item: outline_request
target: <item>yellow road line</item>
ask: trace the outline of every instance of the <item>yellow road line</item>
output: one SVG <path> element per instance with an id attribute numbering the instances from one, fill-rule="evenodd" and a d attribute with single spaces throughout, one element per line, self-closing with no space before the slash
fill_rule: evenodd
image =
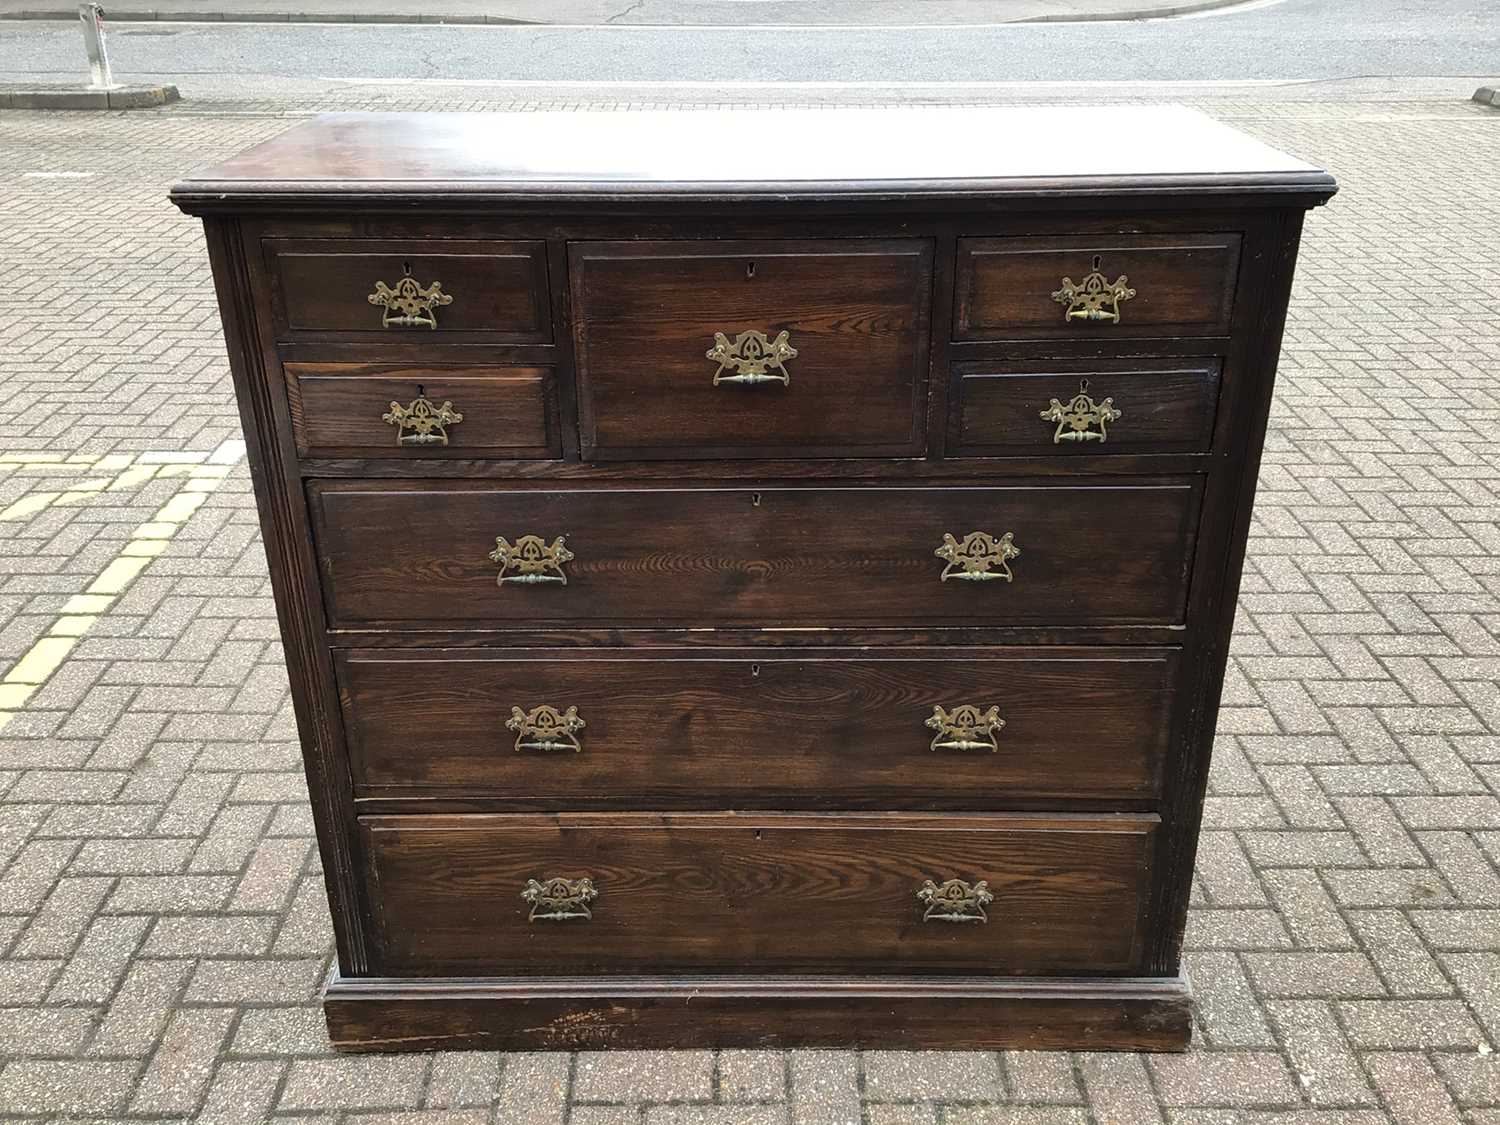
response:
<path id="1" fill-rule="evenodd" d="M 48 631 L 0 675 L 0 729 L 4 728 L 21 708 L 50 679 L 101 615 L 107 611 L 154 559 L 164 552 L 170 540 L 226 477 L 243 455 L 244 443 L 231 440 L 210 454 L 148 454 L 135 457 L 116 455 L 87 461 L 86 467 L 118 471 L 108 478 L 93 478 L 60 493 L 34 493 L 0 512 L 0 519 L 21 518 L 13 514 L 22 503 L 45 497 L 46 501 L 27 508 L 22 514 L 33 514 L 53 504 L 80 502 L 107 489 L 135 487 L 151 479 L 178 476 L 184 478 L 178 491 L 147 521 L 138 526 L 131 538 L 83 592 L 69 598 Z M 60 461 L 37 454 L 26 458 L 0 457 L 0 467 L 13 466 L 56 468 Z"/>

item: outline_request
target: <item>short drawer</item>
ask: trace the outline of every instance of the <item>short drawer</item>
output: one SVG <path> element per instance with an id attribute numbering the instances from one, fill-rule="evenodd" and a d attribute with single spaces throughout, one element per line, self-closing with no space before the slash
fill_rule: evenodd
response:
<path id="1" fill-rule="evenodd" d="M 553 623 L 638 626 L 1040 625 L 1179 624 L 1183 619 L 1201 492 L 1197 477 L 1114 483 L 993 487 L 853 487 L 552 490 L 440 482 L 313 482 L 309 487 L 330 620 L 335 627 L 387 625 L 460 629 Z"/>
<path id="2" fill-rule="evenodd" d="M 1154 816 L 840 815 L 559 814 L 544 816 L 377 817 L 361 820 L 373 919 L 374 971 L 388 975 L 706 971 L 762 971 L 968 974 L 1125 973 L 1138 969 Z"/>
<path id="3" fill-rule="evenodd" d="M 1099 361 L 1062 360 L 958 363 L 954 370 L 956 391 L 949 454 L 1093 456 L 1117 453 L 1204 452 L 1211 447 L 1220 382 L 1221 362 L 1205 359 Z"/>
<path id="4" fill-rule="evenodd" d="M 1107 338 L 1157 336 L 1217 336 L 1229 333 L 1242 240 L 1237 233 L 1052 237 L 961 238 L 958 247 L 955 334 L 960 341 L 999 338 Z"/>
<path id="5" fill-rule="evenodd" d="M 924 416 L 932 245 L 929 240 L 846 239 L 793 241 L 576 243 L 569 248 L 583 452 L 593 458 L 912 455 L 925 448 Z"/>
<path id="6" fill-rule="evenodd" d="M 496 342 L 547 342 L 551 340 L 545 243 L 465 240 L 301 239 L 271 238 L 262 242 L 271 283 L 274 323 L 279 339 L 309 334 L 387 340 L 471 338 Z"/>
<path id="7" fill-rule="evenodd" d="M 622 807 L 925 807 L 1002 808 L 1019 797 L 1147 799 L 1155 795 L 1169 740 L 1179 661 L 1176 649 L 1029 649 L 921 650 L 898 658 L 840 651 L 790 655 L 784 650 L 632 655 L 606 651 L 572 654 L 541 650 L 418 653 L 371 650 L 338 652 L 336 660 L 355 784 L 359 796 L 498 797 L 577 807 L 607 803 Z"/>
<path id="8" fill-rule="evenodd" d="M 293 430 L 299 455 L 318 457 L 413 458 L 446 457 L 549 458 L 559 456 L 553 369 L 542 367 L 290 362 L 284 364 Z"/>

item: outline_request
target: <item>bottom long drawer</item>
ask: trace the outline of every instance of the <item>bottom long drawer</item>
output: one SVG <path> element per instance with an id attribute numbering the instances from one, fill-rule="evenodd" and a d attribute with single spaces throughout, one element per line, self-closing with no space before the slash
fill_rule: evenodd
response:
<path id="1" fill-rule="evenodd" d="M 987 814 L 741 815 L 727 813 L 393 816 L 362 819 L 377 973 L 490 975 L 613 972 L 732 971 L 1036 974 L 1138 972 L 1155 815 L 1037 816 Z"/>

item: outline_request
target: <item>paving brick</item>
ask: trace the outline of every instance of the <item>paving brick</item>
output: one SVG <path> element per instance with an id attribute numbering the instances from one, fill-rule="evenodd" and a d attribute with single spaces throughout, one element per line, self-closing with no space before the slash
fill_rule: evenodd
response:
<path id="1" fill-rule="evenodd" d="M 136 1114 L 191 1114 L 196 1111 L 212 1079 L 215 1067 L 235 1013 L 229 1008 L 178 1009 L 169 1023 L 146 1070 L 139 1080 L 130 1107 Z"/>
<path id="2" fill-rule="evenodd" d="M 1336 1006 L 1352 1043 L 1359 1049 L 1426 1049 L 1477 1046 L 1483 1039 L 1483 1035 L 1462 1001 L 1454 1000 L 1427 999 L 1409 1000 L 1340 1001 Z"/>
<path id="3" fill-rule="evenodd" d="M 726 1102 L 753 1102 L 782 1101 L 786 1099 L 788 1077 L 786 1054 L 779 1051 L 757 1050 L 725 1050 L 718 1053 L 717 1068 L 719 1098 Z"/>
<path id="4" fill-rule="evenodd" d="M 1165 1119 L 1156 1099 L 1142 1057 L 1136 1054 L 1083 1054 L 1079 1058 L 1079 1068 L 1095 1119 L 1114 1125 L 1160 1125 Z"/>
<path id="5" fill-rule="evenodd" d="M 959 1101 L 994 1100 L 1002 1095 L 999 1058 L 994 1052 L 908 1051 L 865 1051 L 862 1056 L 865 1097 L 871 1101 Z"/>
<path id="6" fill-rule="evenodd" d="M 788 1059 L 790 1078 L 790 1106 L 793 1125 L 862 1125 L 858 1054 L 848 1051 L 800 1051 L 790 1051 Z"/>
<path id="7" fill-rule="evenodd" d="M 580 1053 L 574 1075 L 573 1096 L 582 1101 L 708 1101 L 712 1096 L 714 1057 L 711 1051 L 628 1051 Z"/>
<path id="8" fill-rule="evenodd" d="M 424 1101 L 427 1106 L 455 1108 L 493 1105 L 498 1087 L 500 1074 L 500 1060 L 494 1052 L 446 1052 L 434 1056 Z"/>
<path id="9" fill-rule="evenodd" d="M 277 1107 L 284 1110 L 334 1109 L 385 1109 L 415 1107 L 419 1104 L 428 1061 L 423 1056 L 349 1056 L 329 1059 L 301 1059 L 292 1061 Z"/>
<path id="10" fill-rule="evenodd" d="M 1413 1053 L 1376 1053 L 1365 1057 L 1365 1065 L 1395 1125 L 1462 1125 L 1460 1114 L 1430 1062 L 1423 1054 Z"/>
<path id="11" fill-rule="evenodd" d="M 1247 954 L 1243 959 L 1252 980 L 1262 995 L 1277 997 L 1377 997 L 1385 995 L 1385 989 L 1368 958 L 1359 953 L 1289 953 Z"/>
<path id="12" fill-rule="evenodd" d="M 1371 1105 L 1375 1099 L 1355 1053 L 1351 1048 L 1328 1002 L 1315 1000 L 1286 1000 L 1267 1003 L 1268 1011 L 1279 1033 L 1298 1081 L 1309 1101 L 1316 1105 Z"/>
<path id="13" fill-rule="evenodd" d="M 1296 1105 L 1301 1101 L 1300 1088 L 1279 1055 L 1267 1052 L 1236 1052 L 1232 1053 L 1190 1053 L 1173 1056 L 1151 1056 L 1150 1063 L 1163 1103 L 1169 1106 L 1251 1106 Z"/>
<path id="14" fill-rule="evenodd" d="M 1067 1104 L 1079 1102 L 1081 1098 L 1070 1056 L 1062 1052 L 1028 1051 L 1007 1051 L 1002 1055 L 1006 1077 L 1013 1101 L 1048 1104 Z"/>
<path id="15" fill-rule="evenodd" d="M 258 1125 L 266 1120 L 274 1103 L 276 1093 L 288 1064 L 279 1059 L 256 1062 L 242 1062 L 226 1061 L 219 1065 L 201 1110 L 196 1118 L 198 1125 Z"/>
<path id="16" fill-rule="evenodd" d="M 133 1063 L 77 1060 L 57 1061 L 19 1059 L 8 1062 L 0 1073 L 0 1113 L 21 1115 L 107 1113 L 120 1108 L 132 1085 L 136 1069 Z"/>
<path id="17" fill-rule="evenodd" d="M 571 1068 L 571 1059 L 565 1054 L 521 1053 L 506 1057 L 504 1064 L 499 1098 L 496 1107 L 496 1125 L 563 1125 L 567 1115 Z"/>
<path id="18" fill-rule="evenodd" d="M 1185 966 L 1195 989 L 1198 1018 L 1215 1046 L 1226 1047 L 1275 1046 L 1275 1039 L 1237 957 L 1232 952 L 1191 953 L 1185 957 Z"/>

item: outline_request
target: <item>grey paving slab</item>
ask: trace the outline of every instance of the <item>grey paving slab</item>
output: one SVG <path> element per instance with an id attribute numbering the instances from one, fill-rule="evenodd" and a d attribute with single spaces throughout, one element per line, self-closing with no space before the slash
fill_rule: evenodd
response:
<path id="1" fill-rule="evenodd" d="M 1335 170 L 1344 191 L 1308 222 L 1247 564 L 1186 959 L 1201 1001 L 1195 1047 L 1181 1057 L 939 1052 L 679 1052 L 335 1058 L 314 1000 L 331 948 L 281 655 L 200 233 L 163 198 L 173 178 L 275 133 L 308 108 L 495 108 L 519 104 L 506 90 L 287 85 L 134 115 L 0 112 L 0 262 L 21 263 L 28 283 L 0 294 L 0 666 L 28 653 L 191 479 L 215 483 L 125 590 L 93 609 L 94 625 L 0 733 L 0 1118 L 238 1122 L 783 1123 L 790 1125 L 1375 1125 L 1500 1123 L 1500 566 L 1500 461 L 1490 431 L 1500 408 L 1500 196 L 1475 187 L 1500 179 L 1500 119 L 1489 107 L 1451 100 L 1207 100 L 1210 112 Z M 220 476 L 185 476 L 219 456 Z"/>

